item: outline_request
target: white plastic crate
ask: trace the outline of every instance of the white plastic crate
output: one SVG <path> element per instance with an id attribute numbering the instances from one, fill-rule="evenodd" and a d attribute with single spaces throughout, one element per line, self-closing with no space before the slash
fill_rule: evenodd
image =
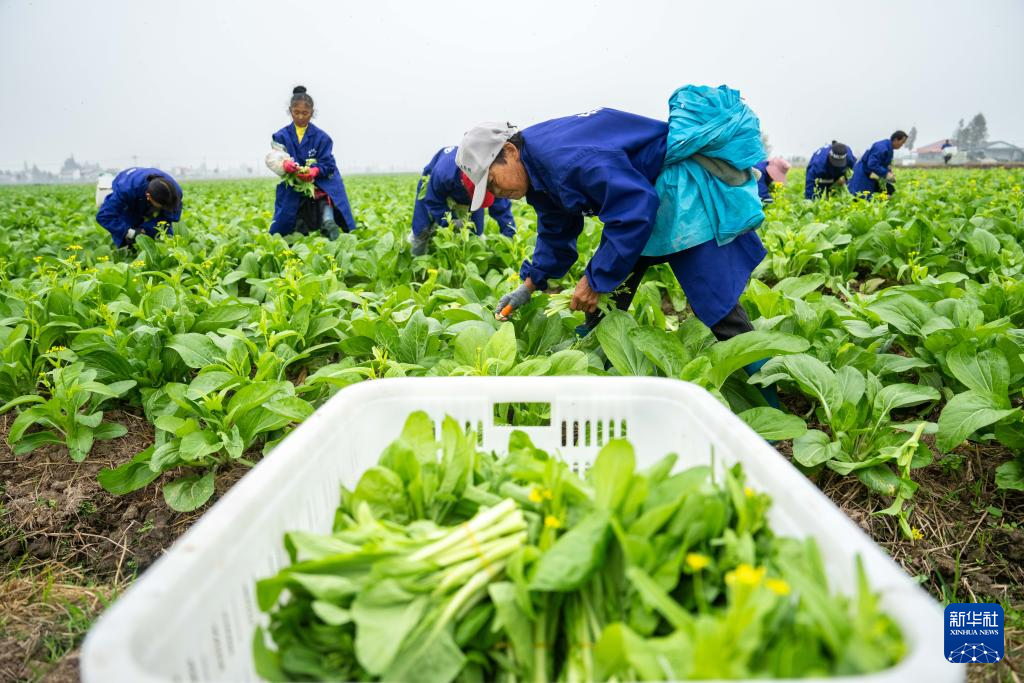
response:
<path id="1" fill-rule="evenodd" d="M 494 425 L 493 404 L 513 402 L 551 403 L 551 426 L 523 428 L 539 447 L 554 452 L 584 470 L 608 438 L 626 435 L 635 447 L 640 468 L 674 451 L 680 456 L 678 468 L 710 463 L 712 450 L 719 468 L 742 462 L 751 487 L 772 495 L 771 522 L 778 534 L 817 538 L 835 591 L 854 592 L 854 556 L 861 555 L 874 590 L 882 594 L 885 609 L 899 621 L 909 645 L 909 654 L 898 666 L 881 673 L 847 680 L 861 683 L 962 682 L 965 668 L 943 660 L 943 610 L 802 474 L 707 392 L 689 383 L 660 378 L 500 377 L 492 378 L 411 378 L 364 382 L 342 390 L 296 429 L 274 452 L 244 477 L 105 613 L 87 636 L 81 656 L 82 679 L 87 683 L 179 681 L 256 681 L 250 648 L 255 627 L 267 622 L 255 603 L 255 581 L 271 575 L 288 562 L 281 539 L 288 530 L 330 531 L 341 483 L 353 488 L 362 472 L 375 463 L 384 447 L 398 436 L 409 413 L 424 409 L 438 424 L 448 414 L 482 434 L 482 447 L 504 453 L 512 427 Z"/>

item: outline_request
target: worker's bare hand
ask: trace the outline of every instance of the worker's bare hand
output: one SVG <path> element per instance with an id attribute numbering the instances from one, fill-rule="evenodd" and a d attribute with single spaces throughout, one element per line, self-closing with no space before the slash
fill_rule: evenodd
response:
<path id="1" fill-rule="evenodd" d="M 570 308 L 575 311 L 583 311 L 589 313 L 594 312 L 597 308 L 599 298 L 599 294 L 593 290 L 590 286 L 586 276 L 583 276 L 578 283 L 573 294 L 570 304 Z"/>

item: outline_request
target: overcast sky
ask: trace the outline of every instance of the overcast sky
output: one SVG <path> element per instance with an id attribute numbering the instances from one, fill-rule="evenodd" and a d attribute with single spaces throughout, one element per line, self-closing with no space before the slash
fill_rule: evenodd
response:
<path id="1" fill-rule="evenodd" d="M 341 170 L 419 170 L 438 148 L 457 143 L 465 129 L 482 120 L 507 119 L 520 126 L 605 105 L 665 119 L 668 95 L 681 84 L 727 84 L 739 90 L 759 116 L 776 154 L 804 156 L 837 137 L 857 152 L 896 129 L 917 126 L 919 146 L 950 135 L 958 119 L 985 112 L 991 137 L 1024 145 L 1024 0 L 924 0 L 663 2 L 550 0 L 391 2 L 382 0 L 286 3 L 265 1 L 168 0 L 164 1 L 0 0 L 0 129 L 4 130 L 0 168 L 16 169 L 25 161 L 55 170 L 69 153 L 110 166 L 156 165 L 261 163 L 273 132 L 290 121 L 285 111 L 293 85 L 305 84 L 316 101 L 316 123 L 332 136 Z"/>

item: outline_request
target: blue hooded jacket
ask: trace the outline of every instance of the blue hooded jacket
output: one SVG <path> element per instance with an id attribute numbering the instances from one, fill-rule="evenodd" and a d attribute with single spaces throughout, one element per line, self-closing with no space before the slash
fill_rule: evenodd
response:
<path id="1" fill-rule="evenodd" d="M 147 188 L 150 177 L 154 175 L 161 176 L 169 181 L 176 191 L 180 200 L 183 195 L 180 187 L 173 177 L 159 169 L 144 167 L 133 167 L 121 171 L 114 179 L 112 185 L 112 193 L 105 198 L 96 216 L 96 221 L 108 231 L 117 247 L 124 246 L 128 229 L 134 229 L 154 238 L 158 235 L 157 227 L 158 223 L 167 223 L 167 233 L 174 234 L 171 224 L 180 220 L 182 210 L 180 202 L 176 210 L 172 212 L 162 211 L 157 212 L 146 198 Z"/>
<path id="2" fill-rule="evenodd" d="M 592 288 L 599 293 L 611 292 L 629 276 L 651 236 L 660 201 L 654 186 L 665 160 L 668 131 L 667 123 L 616 110 L 604 108 L 536 124 L 521 131 L 524 142 L 520 156 L 530 179 L 526 199 L 537 212 L 537 239 L 532 259 L 524 261 L 519 275 L 530 278 L 539 289 L 547 288 L 549 279 L 563 277 L 578 258 L 577 240 L 583 229 L 585 216 L 597 216 L 603 223 L 600 243 L 584 272 Z M 689 259 L 680 282 L 696 315 L 709 326 L 717 322 L 733 308 L 751 273 L 766 253 L 755 232 L 747 232 L 722 247 L 713 240 L 685 251 Z"/>
<path id="3" fill-rule="evenodd" d="M 892 162 L 894 149 L 891 139 L 884 139 L 873 144 L 855 165 L 852 180 L 848 183 L 849 191 L 855 195 L 871 195 L 884 189 L 884 185 L 880 186 L 878 181 L 874 180 L 869 177 L 871 173 L 876 174 L 884 183 Z"/>
<path id="4" fill-rule="evenodd" d="M 847 170 L 854 168 L 857 160 L 850 147 L 846 145 L 847 165 L 841 169 L 829 164 L 829 157 L 832 148 L 831 143 L 820 148 L 813 153 L 807 166 L 805 180 L 805 198 L 810 200 L 820 196 L 825 189 L 834 185 L 835 181 L 846 175 Z"/>
<path id="5" fill-rule="evenodd" d="M 452 211 L 449 201 L 468 210 L 471 200 L 459 176 L 460 172 L 455 162 L 457 147 L 451 146 L 439 150 L 425 167 L 418 183 L 412 223 L 413 234 L 418 235 L 433 224 L 443 227 L 448 225 L 447 214 Z M 498 224 L 501 234 L 512 237 L 516 228 L 511 208 L 511 201 L 503 198 L 496 198 L 488 210 L 491 216 Z M 470 215 L 478 235 L 483 233 L 485 220 L 484 209 L 479 209 Z"/>
<path id="6" fill-rule="evenodd" d="M 772 181 L 767 172 L 768 160 L 763 160 L 752 166 L 759 171 L 760 175 L 757 181 L 757 189 L 758 195 L 763 203 L 771 203 L 772 199 L 770 185 Z"/>
<path id="7" fill-rule="evenodd" d="M 321 169 L 314 181 L 315 186 L 327 194 L 332 203 L 335 220 L 344 232 L 350 232 L 356 227 L 342 177 L 338 170 L 333 153 L 333 142 L 330 136 L 310 122 L 300 144 L 293 124 L 289 124 L 272 135 L 273 141 L 283 146 L 299 166 L 307 165 Z M 276 188 L 275 209 L 269 233 L 286 235 L 294 231 L 298 212 L 304 196 L 281 181 Z"/>

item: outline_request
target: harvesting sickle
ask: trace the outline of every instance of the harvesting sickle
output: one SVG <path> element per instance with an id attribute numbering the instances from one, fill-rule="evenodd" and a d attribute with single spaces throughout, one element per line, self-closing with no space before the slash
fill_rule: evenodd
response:
<path id="1" fill-rule="evenodd" d="M 754 231 L 764 219 L 752 166 L 764 158 L 759 121 L 733 89 L 686 86 L 672 94 L 669 123 L 607 108 L 539 123 L 523 130 L 502 122 L 482 123 L 466 132 L 455 160 L 475 186 L 472 209 L 480 207 L 488 190 L 498 197 L 525 198 L 537 213 L 537 239 L 532 259 L 524 261 L 519 272 L 524 284 L 498 301 L 497 317 L 504 319 L 527 302 L 537 288 L 545 289 L 550 279 L 563 277 L 578 259 L 577 240 L 583 230 L 584 215 L 597 215 L 603 223 L 601 240 L 573 294 L 570 307 L 587 313 L 583 334 L 594 328 L 602 318 L 598 305 L 600 294 L 610 294 L 618 309 L 628 309 L 647 270 L 655 264 L 669 263 L 696 316 L 722 341 L 754 329 L 738 300 L 752 272 L 767 253 Z M 682 114 L 694 103 L 704 107 L 705 124 L 718 115 L 718 128 L 697 125 Z M 763 391 L 770 404 L 778 405 L 773 388 Z M 751 375 L 761 367 L 755 362 L 746 368 Z M 704 207 L 713 204 L 718 210 L 711 214 Z M 724 143 L 726 126 L 732 131 Z"/>
<path id="2" fill-rule="evenodd" d="M 293 122 L 272 135 L 272 151 L 266 157 L 266 164 L 283 179 L 276 190 L 274 215 L 270 227 L 270 234 L 286 235 L 297 231 L 302 234 L 321 233 L 331 240 L 337 239 L 340 231 L 351 232 L 356 226 L 344 184 L 333 154 L 333 142 L 330 136 L 311 122 L 314 112 L 313 100 L 304 86 L 296 86 L 293 91 L 288 110 Z"/>
<path id="3" fill-rule="evenodd" d="M 413 256 L 420 256 L 427 253 L 431 239 L 438 227 L 452 227 L 459 230 L 471 220 L 476 235 L 483 235 L 485 222 L 484 209 L 498 224 L 501 234 L 510 237 L 515 234 L 516 226 L 509 200 L 496 198 L 489 193 L 484 202 L 474 211 L 470 212 L 469 208 L 475 187 L 455 163 L 457 147 L 449 146 L 438 151 L 423 169 L 418 182 L 413 212 L 410 238 Z"/>
<path id="4" fill-rule="evenodd" d="M 95 220 L 110 233 L 116 247 L 133 247 L 137 237 L 144 234 L 152 238 L 158 237 L 162 228 L 166 228 L 167 234 L 173 234 L 173 228 L 171 224 L 181 219 L 183 192 L 175 179 L 165 172 L 155 168 L 133 167 L 122 171 L 114 178 L 109 191 L 100 204 Z M 105 192 L 99 189 L 97 196 Z"/>

